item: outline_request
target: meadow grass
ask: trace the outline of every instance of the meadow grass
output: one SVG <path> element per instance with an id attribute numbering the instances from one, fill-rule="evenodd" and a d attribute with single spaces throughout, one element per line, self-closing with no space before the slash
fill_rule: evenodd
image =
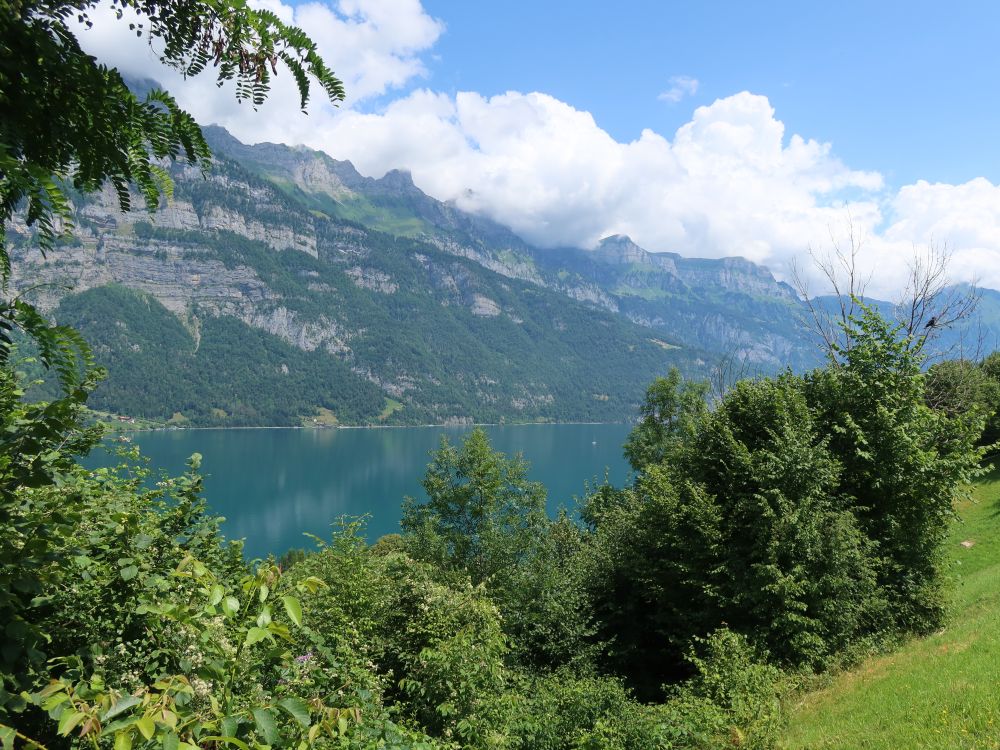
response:
<path id="1" fill-rule="evenodd" d="M 793 697 L 787 706 L 788 724 L 779 747 L 785 750 L 825 749 L 874 750 L 926 749 L 943 750 L 1000 749 L 1000 471 L 995 470 L 978 483 L 972 499 L 959 507 L 961 521 L 955 524 L 948 542 L 947 555 L 951 562 L 950 617 L 944 629 L 928 637 L 911 640 L 891 655 L 870 658 L 858 667 L 833 677 L 825 688 Z"/>

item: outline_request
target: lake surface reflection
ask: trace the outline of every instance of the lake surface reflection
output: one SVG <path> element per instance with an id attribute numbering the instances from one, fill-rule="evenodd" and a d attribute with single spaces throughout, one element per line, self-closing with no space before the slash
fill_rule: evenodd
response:
<path id="1" fill-rule="evenodd" d="M 249 558 L 281 553 L 290 548 L 313 546 L 304 532 L 328 539 L 335 518 L 368 514 L 367 537 L 372 541 L 387 533 L 398 532 L 403 496 L 424 497 L 420 483 L 432 450 L 437 449 L 442 433 L 455 443 L 471 428 L 429 428 L 204 430 L 186 430 L 133 433 L 131 437 L 156 468 L 175 476 L 183 471 L 186 458 L 195 452 L 203 454 L 202 470 L 206 477 L 205 494 L 211 511 L 226 518 L 223 530 L 230 539 L 246 538 L 246 554 Z M 522 452 L 531 465 L 529 477 L 546 485 L 550 513 L 565 505 L 572 508 L 574 496 L 583 497 L 585 482 L 603 481 L 606 470 L 611 481 L 620 486 L 629 474 L 620 449 L 630 429 L 629 425 L 523 425 L 486 428 L 494 448 L 510 454 Z M 98 457 L 88 463 L 107 463 Z"/>

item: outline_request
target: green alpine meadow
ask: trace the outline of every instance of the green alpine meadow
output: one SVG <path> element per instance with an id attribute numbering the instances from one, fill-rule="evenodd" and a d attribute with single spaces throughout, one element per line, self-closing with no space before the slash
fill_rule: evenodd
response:
<path id="1" fill-rule="evenodd" d="M 442 0 L 0 0 L 0 750 L 854 750 L 1000 748 L 1000 519 L 1000 178 L 976 143 L 978 122 L 1000 125 L 1000 112 L 975 88 L 995 62 L 995 7 L 905 8 L 906 18 L 853 2 L 837 17 L 811 7 L 595 7 L 485 6 Z M 907 116 L 914 90 L 948 118 Z M 797 131 L 836 134 L 837 147 Z M 935 62 L 912 52 L 943 44 Z"/>

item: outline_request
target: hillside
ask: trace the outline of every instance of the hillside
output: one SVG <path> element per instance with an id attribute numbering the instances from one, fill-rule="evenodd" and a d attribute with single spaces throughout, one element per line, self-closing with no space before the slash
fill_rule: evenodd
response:
<path id="1" fill-rule="evenodd" d="M 403 171 L 373 179 L 320 152 L 274 144 L 246 146 L 218 127 L 205 130 L 217 157 L 209 172 L 174 165 L 175 195 L 154 214 L 120 211 L 111 189 L 93 196 L 74 195 L 75 234 L 43 258 L 25 224 L 16 220 L 9 234 L 14 270 L 10 285 L 59 321 L 76 326 L 91 340 L 110 377 L 90 400 L 94 408 L 161 421 L 200 425 L 396 424 L 517 421 L 621 421 L 634 417 L 646 384 L 675 365 L 689 376 L 706 377 L 726 357 L 745 375 L 809 369 L 822 362 L 814 339 L 803 324 L 805 310 L 793 291 L 763 268 L 739 257 L 711 260 L 650 253 L 623 236 L 607 237 L 595 250 L 533 248 L 504 227 L 426 196 Z M 1000 329 L 1000 294 L 984 297 L 982 340 L 991 345 Z"/>
<path id="2" fill-rule="evenodd" d="M 855 748 L 869 750 L 893 750 L 897 748 L 924 748 L 938 750 L 1000 747 L 1000 697 L 992 687 L 1000 670 L 1000 639 L 996 627 L 1000 615 L 1000 472 L 996 470 L 978 484 L 973 500 L 960 507 L 961 522 L 955 524 L 945 552 L 953 561 L 952 613 L 948 626 L 927 638 L 913 640 L 894 653 L 866 661 L 859 667 L 835 677 L 828 687 L 797 699 L 789 708 L 789 726 L 781 746 L 786 750 L 819 750 L 823 748 Z"/>
<path id="3" fill-rule="evenodd" d="M 45 258 L 32 248 L 28 232 L 16 233 L 14 285 L 61 322 L 76 326 L 91 340 L 111 376 L 90 401 L 98 409 L 199 424 L 297 424 L 314 419 L 352 423 L 413 423 L 458 421 L 619 420 L 632 413 L 648 381 L 675 365 L 691 373 L 704 371 L 707 355 L 689 347 L 682 348 L 617 315 L 521 280 L 509 278 L 422 241 L 392 235 L 310 211 L 232 161 L 219 160 L 206 181 L 194 170 L 176 168 L 174 201 L 152 217 L 143 212 L 119 213 L 110 194 L 78 202 L 76 236 Z"/>
<path id="4" fill-rule="evenodd" d="M 378 180 L 361 176 L 351 164 L 308 149 L 275 144 L 244 145 L 220 128 L 212 127 L 205 130 L 214 151 L 238 162 L 304 205 L 344 220 L 356 221 L 392 234 L 420 239 L 448 253 L 466 257 L 499 274 L 549 289 L 562 295 L 620 315 L 670 340 L 711 352 L 737 353 L 757 369 L 769 372 L 789 366 L 800 368 L 819 364 L 812 340 L 801 328 L 801 309 L 791 288 L 776 281 L 767 269 L 739 257 L 718 260 L 688 259 L 672 253 L 650 253 L 623 236 L 607 237 L 595 252 L 577 248 L 537 249 L 503 226 L 429 197 L 415 186 L 407 172 L 391 171 Z"/>

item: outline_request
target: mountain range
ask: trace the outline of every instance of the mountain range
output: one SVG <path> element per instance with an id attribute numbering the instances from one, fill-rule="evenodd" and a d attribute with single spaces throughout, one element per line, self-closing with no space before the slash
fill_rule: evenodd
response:
<path id="1" fill-rule="evenodd" d="M 721 361 L 748 373 L 806 369 L 822 362 L 798 295 L 764 268 L 738 256 L 711 260 L 648 252 L 624 236 L 608 236 L 594 249 L 536 249 L 501 225 L 427 196 L 400 170 L 376 180 L 321 152 L 275 144 L 244 145 L 219 127 L 204 130 L 216 157 L 207 173 L 187 165 L 171 165 L 175 191 L 156 213 L 120 211 L 113 191 L 76 196 L 73 234 L 43 258 L 23 222 L 12 227 L 13 287 L 58 321 L 76 326 L 90 341 L 109 374 L 90 399 L 96 409 L 182 425 L 396 424 L 517 421 L 619 421 L 633 417 L 648 382 L 675 366 L 691 377 L 710 377 Z M 1000 330 L 1000 293 L 985 291 L 979 319 L 991 344 Z"/>

